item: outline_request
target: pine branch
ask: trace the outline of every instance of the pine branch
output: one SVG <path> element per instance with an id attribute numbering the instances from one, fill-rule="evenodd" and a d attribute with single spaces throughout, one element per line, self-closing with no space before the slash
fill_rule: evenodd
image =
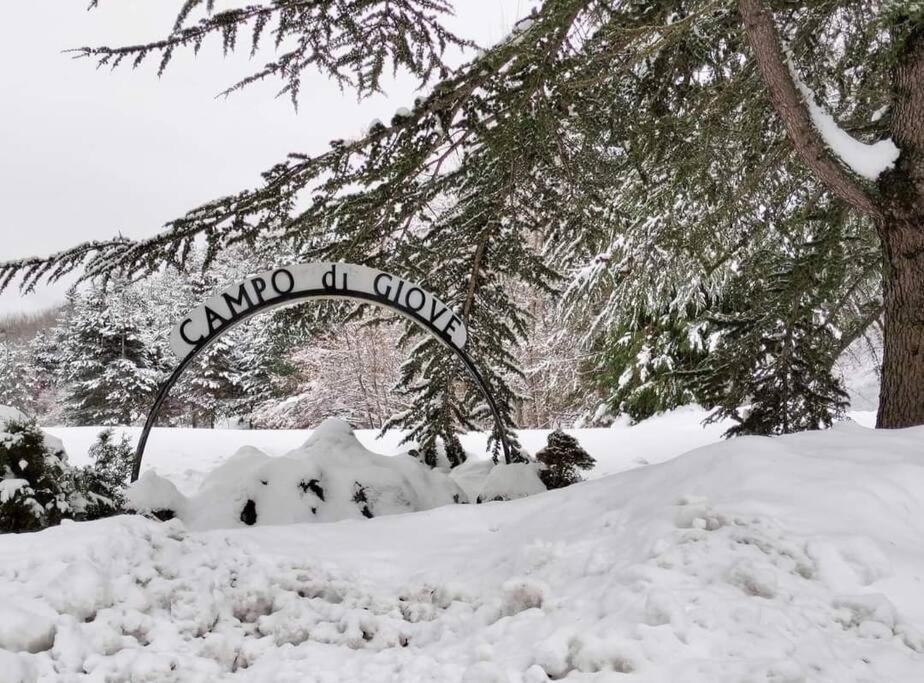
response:
<path id="1" fill-rule="evenodd" d="M 257 81 L 274 76 L 284 83 L 279 95 L 287 94 L 296 107 L 303 74 L 307 69 L 314 69 L 357 91 L 362 97 L 381 91 L 381 81 L 387 65 L 393 73 L 404 68 L 427 84 L 435 74 L 443 79 L 449 71 L 442 58 L 448 46 L 468 48 L 475 45 L 459 37 L 444 27 L 440 20 L 452 13 L 452 4 L 446 0 L 270 0 L 266 3 L 215 12 L 212 0 L 184 0 L 171 31 L 165 38 L 135 45 L 83 47 L 71 50 L 76 56 L 95 59 L 99 65 L 114 68 L 128 62 L 135 69 L 151 56 L 159 56 L 158 75 L 163 74 L 177 51 L 183 49 L 199 52 L 207 38 L 214 36 L 220 41 L 224 55 L 237 51 L 240 35 L 249 32 L 250 55 L 254 57 L 265 43 L 269 43 L 278 55 L 255 72 L 220 93 L 227 95 Z M 186 25 L 190 16 L 198 7 L 204 9 L 205 16 L 192 25 Z M 92 0 L 90 7 L 96 7 L 99 0 Z"/>

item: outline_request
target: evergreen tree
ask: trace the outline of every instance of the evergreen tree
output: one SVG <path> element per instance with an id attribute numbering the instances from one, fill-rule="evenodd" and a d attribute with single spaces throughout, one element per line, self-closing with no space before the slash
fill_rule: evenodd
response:
<path id="1" fill-rule="evenodd" d="M 524 311 L 503 292 L 512 282 L 552 288 L 560 275 L 573 274 L 569 299 L 598 333 L 627 322 L 627 311 L 683 310 L 706 292 L 717 303 L 738 279 L 770 277 L 755 255 L 789 256 L 779 244 L 791 221 L 822 204 L 842 245 L 856 235 L 864 257 L 842 263 L 828 298 L 844 302 L 828 325 L 802 325 L 800 335 L 813 335 L 812 348 L 826 348 L 831 326 L 852 331 L 878 309 L 886 320 L 880 427 L 924 424 L 924 288 L 924 8 L 915 0 L 842 0 L 778 3 L 761 0 L 674 0 L 670 2 L 547 0 L 506 39 L 455 69 L 444 62 L 444 47 L 465 45 L 442 26 L 448 4 L 440 0 L 356 0 L 332 5 L 271 0 L 245 8 L 219 11 L 203 0 L 183 2 L 176 25 L 162 41 L 122 48 L 86 48 L 81 53 L 111 65 L 159 57 L 162 69 L 181 48 L 198 49 L 209 35 L 220 36 L 225 50 L 234 50 L 248 31 L 252 48 L 273 33 L 277 45 L 295 44 L 252 76 L 283 78 L 284 90 L 296 100 L 302 71 L 313 67 L 366 94 L 379 88 L 386 64 L 405 69 L 424 84 L 439 78 L 429 94 L 357 140 L 338 140 L 319 156 L 294 155 L 266 172 L 263 187 L 213 201 L 170 223 L 162 235 L 138 242 L 120 239 L 83 245 L 47 258 L 10 262 L 0 269 L 0 287 L 22 274 L 25 288 L 83 266 L 87 275 L 148 272 L 186 257 L 195 241 L 205 240 L 208 262 L 232 243 L 284 243 L 302 257 L 355 261 L 394 269 L 437 291 L 459 310 L 472 332 L 472 349 L 511 420 L 510 347 L 526 330 Z M 402 379 L 415 407 L 394 422 L 413 429 L 427 445 L 476 419 L 477 403 L 460 387 L 461 373 L 435 344 L 417 343 Z M 828 136 L 834 119 L 862 145 L 863 157 L 896 157 L 885 173 L 859 165 Z M 768 353 L 789 353 L 790 344 L 766 344 Z M 786 360 L 768 366 L 768 372 L 789 372 Z M 828 251 L 832 259 L 857 250 Z"/>
<path id="2" fill-rule="evenodd" d="M 69 309 L 58 329 L 58 349 L 56 360 L 60 378 L 65 386 L 65 417 L 70 424 L 131 424 L 143 417 L 152 401 L 165 368 L 164 361 L 150 335 L 152 324 L 142 298 L 129 287 L 121 287 L 111 293 L 94 286 L 85 294 L 74 291 L 69 296 Z"/>
<path id="3" fill-rule="evenodd" d="M 0 405 L 0 533 L 38 530 L 57 523 L 75 509 L 73 472 L 66 462 L 64 454 L 53 442 L 48 441 L 33 419 Z"/>
<path id="4" fill-rule="evenodd" d="M 28 347 L 5 340 L 0 335 L 0 405 L 11 405 L 22 406 L 24 410 L 34 411 L 38 392 L 36 373 Z"/>
<path id="5" fill-rule="evenodd" d="M 843 278 L 844 255 L 830 252 L 842 250 L 844 243 L 826 227 L 822 233 L 795 244 L 789 244 L 789 256 L 765 254 L 761 264 L 768 274 L 759 281 L 739 280 L 729 290 L 726 311 L 716 314 L 712 321 L 719 337 L 718 347 L 700 373 L 703 402 L 716 408 L 710 419 L 733 418 L 737 423 L 727 434 L 780 434 L 828 426 L 841 415 L 847 404 L 847 396 L 834 369 L 835 361 L 854 338 L 837 327 L 839 301 L 836 283 Z"/>
<path id="6" fill-rule="evenodd" d="M 556 429 L 547 437 L 547 445 L 536 454 L 536 458 L 543 466 L 540 472 L 540 477 L 548 490 L 562 488 L 581 481 L 579 470 L 587 470 L 592 468 L 596 461 L 579 444 L 576 438 L 567 434 L 560 429 Z"/>
<path id="7" fill-rule="evenodd" d="M 82 519 L 96 519 L 117 514 L 123 510 L 126 502 L 124 492 L 129 480 L 134 458 L 134 448 L 128 437 L 124 434 L 117 440 L 112 429 L 106 429 L 98 434 L 96 441 L 90 446 L 89 453 L 92 464 L 83 468 L 78 475 L 81 489 L 86 500 L 81 516 Z"/>

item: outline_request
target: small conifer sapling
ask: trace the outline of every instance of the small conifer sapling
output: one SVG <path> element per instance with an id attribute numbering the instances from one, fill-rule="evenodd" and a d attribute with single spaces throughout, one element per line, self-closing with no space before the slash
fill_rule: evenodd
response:
<path id="1" fill-rule="evenodd" d="M 537 458 L 543 467 L 540 472 L 540 477 L 542 481 L 549 490 L 568 486 L 583 480 L 578 470 L 587 470 L 592 468 L 596 461 L 581 447 L 576 438 L 567 434 L 560 429 L 557 429 L 548 436 L 547 445 L 537 453 Z"/>

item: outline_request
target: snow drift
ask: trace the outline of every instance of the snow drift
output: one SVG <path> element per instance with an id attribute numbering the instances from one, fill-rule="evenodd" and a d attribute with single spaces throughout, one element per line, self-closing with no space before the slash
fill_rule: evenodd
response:
<path id="1" fill-rule="evenodd" d="M 273 457 L 254 447 L 245 446 L 207 475 L 196 494 L 187 498 L 170 482 L 149 470 L 129 489 L 127 497 L 131 508 L 143 512 L 172 512 L 191 529 L 224 528 L 247 525 L 288 524 L 306 522 L 326 522 L 426 510 L 443 505 L 468 501 L 465 492 L 443 472 L 431 469 L 407 454 L 383 456 L 366 449 L 357 439 L 349 425 L 341 420 L 331 418 L 324 421 L 303 445 L 282 456 Z"/>
<path id="2" fill-rule="evenodd" d="M 0 538 L 0 624 L 29 624 L 29 629 L 0 629 L 0 680 L 240 681 L 536 683 L 549 680 L 680 682 L 684 683 L 917 682 L 924 670 L 924 495 L 924 428 L 879 432 L 848 424 L 830 430 L 778 438 L 742 438 L 694 450 L 673 460 L 511 502 L 446 506 L 421 513 L 333 523 L 192 532 L 177 520 L 161 524 L 137 517 L 123 517 Z"/>

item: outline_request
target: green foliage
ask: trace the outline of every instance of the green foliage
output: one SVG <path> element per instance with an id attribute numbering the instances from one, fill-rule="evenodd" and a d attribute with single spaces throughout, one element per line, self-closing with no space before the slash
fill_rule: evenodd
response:
<path id="1" fill-rule="evenodd" d="M 74 510 L 74 488 L 73 473 L 66 463 L 63 451 L 57 450 L 46 442 L 45 436 L 34 421 L 23 416 L 9 418 L 0 417 L 0 533 L 38 530 L 57 523 Z"/>
<path id="2" fill-rule="evenodd" d="M 444 78 L 446 71 L 441 55 L 447 46 L 462 46 L 466 44 L 443 26 L 440 20 L 452 11 L 447 0 L 348 0 L 340 2 L 295 2 L 280 0 L 215 11 L 215 0 L 184 0 L 170 34 L 165 39 L 127 47 L 84 47 L 75 51 L 78 55 L 95 59 L 102 66 L 117 67 L 124 61 L 136 67 L 150 57 L 159 58 L 158 75 L 162 74 L 177 50 L 185 48 L 197 53 L 210 36 L 218 38 L 226 55 L 245 43 L 253 58 L 264 43 L 277 48 L 277 55 L 254 73 L 226 90 L 225 94 L 271 76 L 284 81 L 279 95 L 286 94 L 297 104 L 302 74 L 306 69 L 314 68 L 332 77 L 343 87 L 353 87 L 363 96 L 379 92 L 383 75 L 405 69 L 427 82 L 434 73 Z M 95 7 L 99 0 L 91 0 L 90 6 Z"/>
<path id="3" fill-rule="evenodd" d="M 125 504 L 124 492 L 130 473 L 134 452 L 127 437 L 116 440 L 112 430 L 103 431 L 89 450 L 93 463 L 77 470 L 67 463 L 66 455 L 55 442 L 47 437 L 32 419 L 19 414 L 0 419 L 0 533 L 34 531 L 58 524 L 64 519 L 93 520 L 122 512 Z"/>
<path id="4" fill-rule="evenodd" d="M 694 374 L 709 357 L 709 324 L 693 309 L 679 313 L 666 310 L 650 313 L 641 311 L 632 319 L 608 332 L 605 347 L 601 352 L 594 377 L 599 388 L 608 394 L 606 405 L 610 414 L 628 414 L 635 423 L 679 406 L 700 402 Z"/>
<path id="5" fill-rule="evenodd" d="M 767 274 L 758 280 L 740 278 L 729 290 L 725 311 L 716 313 L 712 320 L 722 340 L 700 375 L 705 403 L 717 407 L 710 419 L 730 417 L 738 423 L 726 434 L 781 434 L 828 426 L 843 413 L 848 401 L 839 378 L 833 374 L 833 364 L 856 334 L 846 334 L 838 325 L 843 318 L 843 294 L 838 285 L 843 281 L 849 252 L 857 259 L 872 257 L 859 242 L 844 239 L 831 224 L 821 223 L 818 234 L 789 245 L 789 254 L 765 254 L 760 266 Z M 800 224 L 800 229 L 811 231 L 811 225 Z"/>
<path id="6" fill-rule="evenodd" d="M 38 393 L 36 383 L 37 379 L 28 346 L 3 340 L 0 336 L 0 405 L 19 405 L 28 410 L 32 410 L 35 406 L 36 397 Z"/>
<path id="7" fill-rule="evenodd" d="M 540 472 L 540 477 L 547 489 L 562 488 L 581 481 L 580 470 L 592 469 L 596 461 L 579 444 L 577 439 L 558 429 L 549 434 L 547 441 L 547 445 L 536 454 L 536 458 L 543 466 Z"/>
<path id="8" fill-rule="evenodd" d="M 59 327 L 59 347 L 56 357 L 60 377 L 66 388 L 65 403 L 65 416 L 68 423 L 80 425 L 98 425 L 131 424 L 143 416 L 152 402 L 161 377 L 169 362 L 162 349 L 151 343 L 150 333 L 155 327 L 153 313 L 143 300 L 141 292 L 126 286 L 115 286 L 110 292 L 94 287 L 87 295 L 71 291 L 67 313 Z"/>
<path id="9" fill-rule="evenodd" d="M 82 469 L 79 475 L 81 489 L 86 501 L 82 514 L 82 519 L 96 519 L 117 514 L 124 510 L 125 502 L 124 492 L 130 476 L 134 457 L 134 450 L 129 439 L 124 434 L 117 440 L 112 429 L 101 431 L 88 451 L 93 463 Z"/>

